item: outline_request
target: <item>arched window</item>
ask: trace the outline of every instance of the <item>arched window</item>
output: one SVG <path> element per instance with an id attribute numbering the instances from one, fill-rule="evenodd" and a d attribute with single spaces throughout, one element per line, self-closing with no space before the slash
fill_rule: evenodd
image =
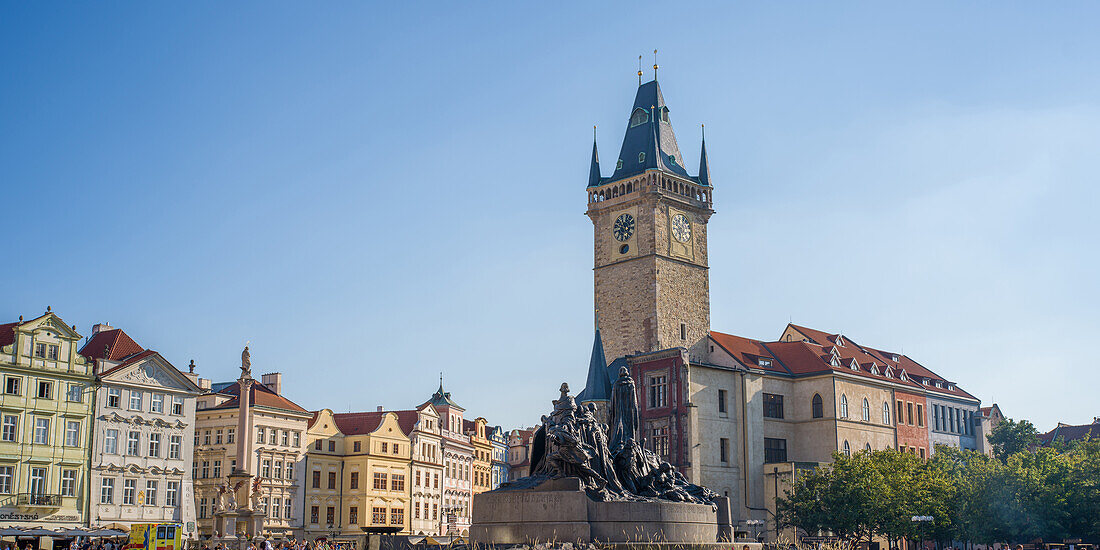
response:
<path id="1" fill-rule="evenodd" d="M 848 403 L 846 395 L 842 394 L 840 404 L 840 414 L 841 418 L 848 418 Z"/>
<path id="2" fill-rule="evenodd" d="M 646 123 L 649 120 L 647 111 L 641 108 L 637 108 L 632 114 L 630 120 L 630 126 L 633 127 Z"/>
<path id="3" fill-rule="evenodd" d="M 891 417 L 890 407 L 888 402 L 884 402 L 882 409 L 883 423 L 887 425 L 891 425 L 890 415 Z"/>
<path id="4" fill-rule="evenodd" d="M 866 443 L 865 446 L 865 450 L 870 451 L 871 451 L 871 445 L 868 443 Z"/>
<path id="5" fill-rule="evenodd" d="M 862 403 L 861 416 L 862 420 L 866 422 L 870 421 L 870 411 L 869 402 L 865 397 Z"/>
<path id="6" fill-rule="evenodd" d="M 843 443 L 843 451 L 845 455 L 850 457 L 851 455 L 851 451 L 849 443 L 846 439 Z"/>
<path id="7" fill-rule="evenodd" d="M 812 418 L 823 418 L 823 402 L 821 397 L 819 394 L 815 394 L 812 399 Z"/>

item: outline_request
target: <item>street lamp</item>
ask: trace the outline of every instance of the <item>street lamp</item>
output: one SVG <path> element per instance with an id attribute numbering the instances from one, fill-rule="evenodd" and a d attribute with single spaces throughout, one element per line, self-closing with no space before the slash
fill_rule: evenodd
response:
<path id="1" fill-rule="evenodd" d="M 918 528 L 922 526 L 922 524 L 934 522 L 934 517 L 932 516 L 922 515 L 924 516 L 912 516 L 911 522 L 917 524 Z M 924 539 L 924 529 L 920 528 L 919 531 L 921 536 L 920 537 L 919 545 L 921 550 L 923 550 L 924 544 L 923 545 Z"/>

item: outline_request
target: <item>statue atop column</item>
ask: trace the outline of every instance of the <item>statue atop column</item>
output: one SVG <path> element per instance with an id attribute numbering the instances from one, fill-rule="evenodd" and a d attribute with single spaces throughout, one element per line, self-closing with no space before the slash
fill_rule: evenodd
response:
<path id="1" fill-rule="evenodd" d="M 241 369 L 242 373 L 241 378 L 246 379 L 251 378 L 251 367 L 249 347 L 248 348 L 247 344 L 242 352 L 241 359 Z"/>

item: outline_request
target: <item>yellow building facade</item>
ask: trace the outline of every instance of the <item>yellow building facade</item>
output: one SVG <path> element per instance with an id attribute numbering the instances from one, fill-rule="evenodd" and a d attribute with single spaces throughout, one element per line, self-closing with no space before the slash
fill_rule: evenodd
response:
<path id="1" fill-rule="evenodd" d="M 47 529 L 74 528 L 84 525 L 87 519 L 89 458 L 94 377 L 92 364 L 76 352 L 81 336 L 58 317 L 49 310 L 37 319 L 0 325 L 0 381 L 3 385 L 0 395 L 0 527 L 21 527 L 40 526 Z"/>
<path id="2" fill-rule="evenodd" d="M 329 408 L 315 412 L 307 431 L 306 491 L 304 529 L 308 539 L 329 538 L 358 541 L 366 532 L 411 534 L 411 426 L 403 424 L 396 412 L 385 412 L 334 414 Z"/>
<path id="3" fill-rule="evenodd" d="M 472 472 L 471 479 L 471 492 L 475 495 L 492 489 L 492 455 L 493 451 L 491 442 L 488 438 L 487 429 L 488 422 L 485 418 L 479 417 L 472 421 L 465 421 L 465 430 L 470 439 L 473 450 Z"/>

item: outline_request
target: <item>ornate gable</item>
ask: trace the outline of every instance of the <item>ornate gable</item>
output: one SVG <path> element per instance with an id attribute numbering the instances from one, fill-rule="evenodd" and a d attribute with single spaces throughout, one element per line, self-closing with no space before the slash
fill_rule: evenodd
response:
<path id="1" fill-rule="evenodd" d="M 132 360 L 106 372 L 103 376 L 104 380 L 149 387 L 170 389 L 187 392 L 200 393 L 199 388 L 158 353 L 150 351 L 147 355 L 137 357 Z"/>

